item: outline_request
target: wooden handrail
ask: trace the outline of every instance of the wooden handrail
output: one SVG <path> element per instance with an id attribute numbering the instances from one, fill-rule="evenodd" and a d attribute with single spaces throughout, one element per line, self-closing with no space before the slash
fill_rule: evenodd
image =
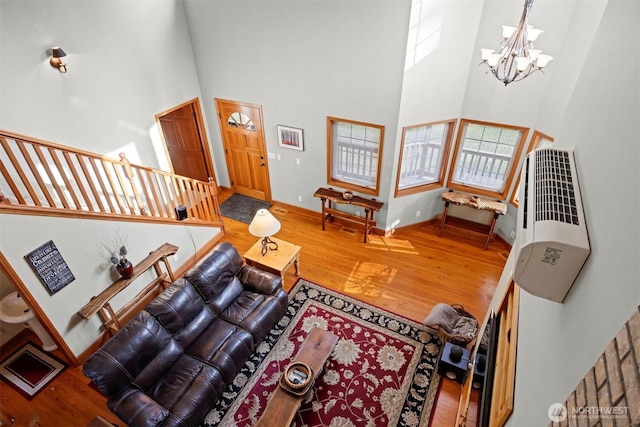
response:
<path id="1" fill-rule="evenodd" d="M 130 163 L 123 152 L 119 160 L 49 142 L 0 130 L 0 209 L 12 205 L 38 207 L 69 211 L 73 215 L 87 213 L 136 217 L 145 216 L 177 221 L 175 209 L 183 204 L 187 210 L 189 221 L 224 227 L 217 196 L 217 186 L 211 178 L 206 182 Z"/>

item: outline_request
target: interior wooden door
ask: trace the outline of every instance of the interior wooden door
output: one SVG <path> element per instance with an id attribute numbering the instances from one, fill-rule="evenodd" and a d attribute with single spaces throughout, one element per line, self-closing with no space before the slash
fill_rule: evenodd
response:
<path id="1" fill-rule="evenodd" d="M 157 116 L 168 154 L 174 173 L 206 182 L 211 177 L 215 177 L 210 156 L 199 113 L 199 103 L 196 99 Z"/>
<path id="2" fill-rule="evenodd" d="M 221 134 L 225 150 L 225 156 L 232 188 L 235 193 L 266 201 L 271 201 L 269 174 L 263 127 L 262 113 L 261 106 L 251 104 L 219 99 L 215 99 Z"/>

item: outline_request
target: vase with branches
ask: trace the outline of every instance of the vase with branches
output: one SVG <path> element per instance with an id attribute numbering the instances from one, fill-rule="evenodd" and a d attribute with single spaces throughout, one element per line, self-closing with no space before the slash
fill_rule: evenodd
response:
<path id="1" fill-rule="evenodd" d="M 128 249 L 126 245 L 126 240 L 121 238 L 117 232 L 113 241 L 103 244 L 104 247 L 109 251 L 110 257 L 110 261 L 115 267 L 121 277 L 127 279 L 132 277 L 134 273 L 133 264 L 127 259 Z"/>

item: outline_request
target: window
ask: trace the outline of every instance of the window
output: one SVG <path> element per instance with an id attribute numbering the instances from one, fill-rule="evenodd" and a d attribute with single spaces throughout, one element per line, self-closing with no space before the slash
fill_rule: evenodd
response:
<path id="1" fill-rule="evenodd" d="M 455 120 L 404 127 L 403 132 L 395 194 L 396 197 L 415 193 L 443 186 L 445 171 L 454 128 Z"/>
<path id="2" fill-rule="evenodd" d="M 463 119 L 458 134 L 452 170 L 447 186 L 452 189 L 476 193 L 485 196 L 505 199 L 515 171 L 515 161 L 519 158 L 524 140 L 528 132 L 526 128 L 467 120 Z"/>
<path id="3" fill-rule="evenodd" d="M 334 185 L 368 194 L 377 196 L 379 191 L 379 179 L 384 130 L 383 126 L 336 118 L 328 117 L 327 122 L 328 146 L 328 184 Z"/>
<path id="4" fill-rule="evenodd" d="M 531 143 L 528 151 L 526 152 L 528 153 L 538 148 L 550 148 L 553 144 L 553 138 L 552 138 L 537 131 L 534 131 Z M 516 207 L 518 207 L 519 203 L 520 182 L 521 174 L 519 174 L 517 178 L 516 185 L 514 188 L 510 202 Z"/>

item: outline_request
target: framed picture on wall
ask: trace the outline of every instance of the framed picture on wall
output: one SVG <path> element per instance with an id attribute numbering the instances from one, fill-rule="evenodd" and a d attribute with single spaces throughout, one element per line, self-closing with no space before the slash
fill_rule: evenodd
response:
<path id="1" fill-rule="evenodd" d="M 278 138 L 278 142 L 279 146 L 296 150 L 302 151 L 304 150 L 303 133 L 302 129 L 279 125 L 277 125 Z"/>

